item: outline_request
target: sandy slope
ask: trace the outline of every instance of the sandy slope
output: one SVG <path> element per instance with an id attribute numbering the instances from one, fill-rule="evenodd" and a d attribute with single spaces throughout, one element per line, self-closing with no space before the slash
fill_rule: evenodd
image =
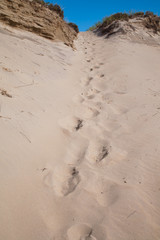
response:
<path id="1" fill-rule="evenodd" d="M 159 144 L 160 138 L 159 118 L 160 110 L 160 88 L 159 77 L 160 47 L 137 43 L 117 38 L 110 40 L 99 38 L 89 33 L 81 33 L 76 43 L 77 51 L 74 51 L 60 43 L 54 43 L 31 34 L 17 31 L 10 32 L 1 25 L 0 32 L 0 69 L 1 73 L 0 80 L 0 117 L 0 151 L 1 155 L 0 168 L 0 239 L 11 240 L 128 240 L 159 240 L 160 236 L 160 180 L 159 176 L 160 166 L 159 160 L 160 150 Z M 9 94 L 7 98 L 4 89 Z"/>
<path id="2" fill-rule="evenodd" d="M 52 10 L 50 10 L 49 6 L 44 5 L 42 1 L 30 0 L 4 0 L 0 2 L 0 22 L 15 28 L 22 29 L 33 33 L 51 40 L 58 40 L 63 42 L 69 46 L 73 46 L 73 42 L 77 35 L 77 33 L 74 29 L 72 24 L 67 24 L 63 18 L 63 12 L 61 9 L 52 5 Z"/>

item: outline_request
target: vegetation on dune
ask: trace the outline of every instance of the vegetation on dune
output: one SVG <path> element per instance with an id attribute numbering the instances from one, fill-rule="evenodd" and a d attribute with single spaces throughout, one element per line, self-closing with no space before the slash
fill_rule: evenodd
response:
<path id="1" fill-rule="evenodd" d="M 32 3 L 36 3 L 40 4 L 40 5 L 45 7 L 51 10 L 51 11 L 55 11 L 63 20 L 64 16 L 64 12 L 58 4 L 54 4 L 47 2 L 46 2 L 43 0 L 32 0 Z M 79 29 L 77 25 L 71 22 L 67 24 L 75 30 L 75 32 L 79 33 Z"/>
<path id="2" fill-rule="evenodd" d="M 67 24 L 74 29 L 77 33 L 79 33 L 79 29 L 77 25 L 73 23 L 72 24 L 71 22 Z"/>
<path id="3" fill-rule="evenodd" d="M 48 7 L 51 11 L 55 11 L 60 15 L 58 16 L 62 17 L 63 20 L 64 17 L 64 12 L 59 5 L 55 4 L 56 5 L 50 4 L 49 3 Z"/>
<path id="4" fill-rule="evenodd" d="M 64 12 L 58 4 L 54 4 L 54 6 L 52 3 L 46 2 L 43 0 L 33 0 L 32 3 L 36 3 L 40 4 L 40 5 L 50 9 L 51 11 L 55 11 L 63 20 L 64 17 Z"/>
<path id="5" fill-rule="evenodd" d="M 144 13 L 145 12 L 132 12 L 132 11 L 128 13 L 117 13 L 110 16 L 108 16 L 102 19 L 102 21 L 100 21 L 88 29 L 90 31 L 96 30 L 97 29 L 102 26 L 107 26 L 111 24 L 113 22 L 118 20 L 127 21 L 130 19 L 132 19 L 138 17 L 142 17 L 147 19 L 144 24 L 146 27 L 151 28 L 157 29 L 157 23 L 158 25 L 160 21 L 160 17 L 159 17 L 152 12 L 148 11 Z"/>

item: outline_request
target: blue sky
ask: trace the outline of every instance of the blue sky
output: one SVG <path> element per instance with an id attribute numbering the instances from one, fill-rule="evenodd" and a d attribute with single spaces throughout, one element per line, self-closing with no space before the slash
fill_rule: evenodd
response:
<path id="1" fill-rule="evenodd" d="M 54 4 L 56 3 L 60 5 L 63 9 L 64 11 L 65 18 L 67 21 L 76 23 L 79 27 L 80 31 L 84 31 L 104 17 L 118 12 L 127 12 L 131 10 L 136 11 L 152 11 L 157 14 L 160 15 L 160 0 L 113 0 L 115 1 L 109 0 L 77 0 L 79 1 L 73 0 L 48 0 L 48 2 L 50 2 Z"/>

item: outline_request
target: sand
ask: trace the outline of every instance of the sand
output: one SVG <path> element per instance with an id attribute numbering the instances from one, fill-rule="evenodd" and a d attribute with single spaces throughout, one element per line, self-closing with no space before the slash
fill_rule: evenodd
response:
<path id="1" fill-rule="evenodd" d="M 160 47 L 141 43 L 117 37 L 112 39 L 97 37 L 91 33 L 80 33 L 75 43 L 76 51 L 59 42 L 52 42 L 30 33 L 12 29 L 1 24 L 0 33 L 0 135 L 0 239 L 9 240 L 128 240 L 160 240 L 160 176 L 159 148 L 160 134 L 159 122 L 160 112 L 160 73 L 159 69 L 160 55 Z"/>

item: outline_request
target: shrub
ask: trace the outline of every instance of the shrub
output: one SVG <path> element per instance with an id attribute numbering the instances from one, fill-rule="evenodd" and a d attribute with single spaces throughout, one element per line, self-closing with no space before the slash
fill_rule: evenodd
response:
<path id="1" fill-rule="evenodd" d="M 103 19 L 102 21 L 97 23 L 88 29 L 88 30 L 92 31 L 101 26 L 105 26 L 103 25 L 107 26 L 113 22 L 113 21 L 118 20 L 123 20 L 128 21 L 129 19 L 129 15 L 126 13 L 118 13 L 114 14 L 108 17 L 103 18 Z"/>
<path id="2" fill-rule="evenodd" d="M 146 11 L 145 15 L 143 16 L 148 17 L 153 17 L 154 15 L 154 13 L 150 11 Z"/>
<path id="3" fill-rule="evenodd" d="M 136 12 L 132 14 L 131 17 L 135 18 L 136 17 L 143 17 L 144 16 L 144 12 Z"/>
<path id="4" fill-rule="evenodd" d="M 112 15 L 108 17 L 103 18 L 103 20 L 102 21 L 95 24 L 91 27 L 88 30 L 92 31 L 98 28 L 103 27 L 101 28 L 106 27 L 112 23 L 113 22 L 117 20 L 121 20 L 128 21 L 130 18 L 143 17 L 147 19 L 149 18 L 151 20 L 146 20 L 145 22 L 145 26 L 149 28 L 149 27 L 152 28 L 159 29 L 160 19 L 159 17 L 152 12 L 148 11 L 146 13 L 142 12 L 135 12 L 131 11 L 128 13 L 117 13 Z"/>
<path id="5" fill-rule="evenodd" d="M 100 22 L 95 23 L 95 24 L 87 30 L 92 31 L 99 27 L 102 23 L 103 22 L 98 21 Z"/>
<path id="6" fill-rule="evenodd" d="M 63 20 L 64 16 L 64 12 L 59 5 L 55 4 L 54 6 L 52 3 L 48 5 L 48 8 L 52 11 L 58 12 L 57 13 Z"/>
<path id="7" fill-rule="evenodd" d="M 126 13 L 118 13 L 114 14 L 108 17 L 106 17 L 103 19 L 103 23 L 107 24 L 108 25 L 112 23 L 113 21 L 118 20 L 123 20 L 128 21 L 129 17 L 130 16 Z"/>
<path id="8" fill-rule="evenodd" d="M 79 33 L 79 29 L 77 25 L 73 23 L 68 23 L 68 25 L 74 29 L 77 33 Z"/>

